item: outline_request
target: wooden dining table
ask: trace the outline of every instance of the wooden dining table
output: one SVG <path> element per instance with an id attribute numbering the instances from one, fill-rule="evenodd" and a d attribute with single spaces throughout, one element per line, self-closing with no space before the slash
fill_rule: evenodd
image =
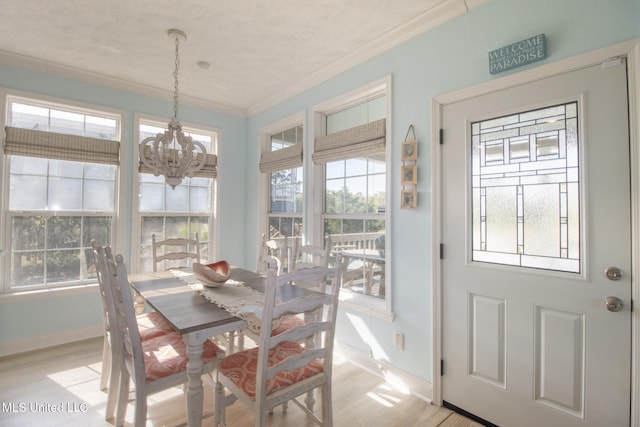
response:
<path id="1" fill-rule="evenodd" d="M 211 302 L 194 289 L 174 275 L 171 271 L 133 274 L 128 277 L 131 285 L 144 299 L 149 306 L 162 315 L 173 328 L 183 336 L 188 355 L 187 374 L 188 380 L 186 394 L 187 423 L 189 427 L 200 427 L 202 423 L 203 403 L 203 385 L 201 377 L 203 373 L 202 355 L 204 342 L 211 337 L 239 330 L 248 326 L 246 321 L 231 314 L 226 310 Z M 230 278 L 264 294 L 266 277 L 245 269 L 232 266 Z M 277 297 L 278 301 L 287 301 L 294 298 L 307 295 L 310 291 L 300 287 L 285 284 L 278 289 Z M 228 351 L 234 351 L 231 345 Z"/>

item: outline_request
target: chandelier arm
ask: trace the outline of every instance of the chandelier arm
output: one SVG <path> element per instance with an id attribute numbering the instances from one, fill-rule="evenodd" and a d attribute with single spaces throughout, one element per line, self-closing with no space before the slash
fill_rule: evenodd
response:
<path id="1" fill-rule="evenodd" d="M 190 177 L 196 172 L 202 169 L 206 165 L 207 155 L 206 150 L 203 144 L 198 141 L 193 141 L 194 147 L 199 147 L 200 151 L 194 160 L 190 164 L 188 170 Z M 191 151 L 192 155 L 193 157 L 193 151 Z"/>

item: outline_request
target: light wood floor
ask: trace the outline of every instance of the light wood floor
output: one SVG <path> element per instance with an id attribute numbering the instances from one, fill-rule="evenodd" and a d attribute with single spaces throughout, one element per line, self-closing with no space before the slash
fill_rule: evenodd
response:
<path id="1" fill-rule="evenodd" d="M 99 390 L 102 347 L 102 339 L 95 339 L 0 359 L 0 426 L 36 426 L 40 427 L 59 426 L 108 426 L 113 425 L 103 420 L 107 394 Z M 385 383 L 382 379 L 342 360 L 334 360 L 334 423 L 335 427 L 380 426 L 464 427 L 481 426 L 446 409 L 429 404 L 415 397 L 404 394 Z M 186 426 L 183 389 L 177 387 L 149 397 L 148 426 Z M 295 405 L 290 403 L 288 412 L 284 415 L 279 407 L 269 418 L 269 427 L 300 427 L 316 425 Z M 239 401 L 227 408 L 228 427 L 253 427 L 253 415 Z M 209 377 L 203 377 L 205 382 L 205 394 L 203 427 L 213 427 L 213 385 Z M 131 402 L 127 411 L 126 426 L 132 426 L 134 408 Z"/>

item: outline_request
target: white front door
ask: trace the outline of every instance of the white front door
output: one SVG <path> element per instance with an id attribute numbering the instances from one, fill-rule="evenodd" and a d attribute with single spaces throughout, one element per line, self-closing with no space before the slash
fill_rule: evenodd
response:
<path id="1" fill-rule="evenodd" d="M 617 64 L 594 66 L 443 106 L 442 187 L 443 248 L 442 271 L 443 322 L 442 337 L 443 369 L 442 400 L 499 426 L 629 426 L 630 402 L 631 318 L 631 227 L 626 63 Z"/>

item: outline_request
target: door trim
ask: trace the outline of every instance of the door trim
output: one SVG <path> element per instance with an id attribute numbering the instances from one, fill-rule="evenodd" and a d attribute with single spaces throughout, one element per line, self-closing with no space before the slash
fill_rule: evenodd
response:
<path id="1" fill-rule="evenodd" d="M 509 88 L 605 62 L 609 58 L 626 57 L 628 69 L 630 158 L 631 187 L 632 271 L 631 295 L 633 301 L 640 296 L 640 252 L 640 235 L 634 231 L 640 228 L 640 99 L 640 37 L 631 40 L 559 61 L 435 97 L 432 101 L 432 169 L 431 176 L 433 185 L 431 202 L 434 207 L 432 229 L 432 253 L 439 254 L 442 241 L 442 220 L 441 201 L 442 193 L 441 146 L 437 143 L 442 122 L 442 112 L 445 105 L 465 100 L 492 92 Z M 433 402 L 441 406 L 443 402 L 441 373 L 442 345 L 442 284 L 441 263 L 439 257 L 434 257 L 432 268 L 432 299 L 433 303 L 432 318 L 432 358 Z M 640 340 L 637 336 L 640 331 L 640 317 L 637 310 L 632 313 L 631 406 L 631 426 L 640 426 Z"/>

